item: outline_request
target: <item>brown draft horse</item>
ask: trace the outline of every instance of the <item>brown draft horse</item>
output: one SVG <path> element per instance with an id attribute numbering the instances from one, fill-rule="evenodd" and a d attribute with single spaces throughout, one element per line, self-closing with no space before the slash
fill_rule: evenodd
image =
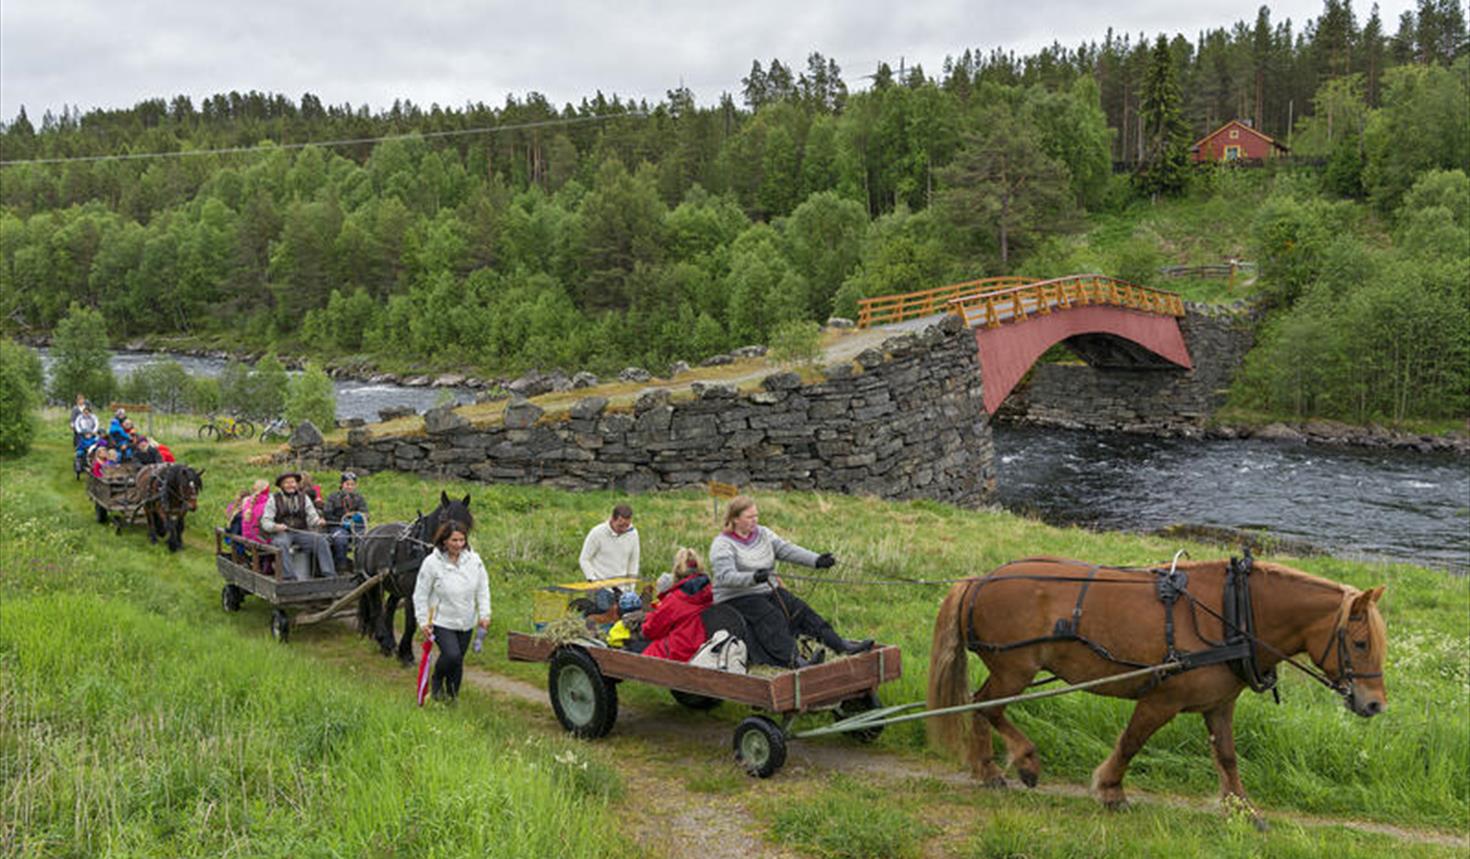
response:
<path id="1" fill-rule="evenodd" d="M 1222 615 L 1228 564 L 1225 560 L 1179 563 L 1186 591 L 1171 610 L 1175 652 L 1166 647 L 1165 608 L 1158 586 L 1159 571 L 1102 567 L 1068 559 L 1042 558 L 1008 563 L 985 576 L 954 584 L 944 601 L 934 628 L 927 703 L 933 709 L 965 704 L 968 693 L 966 649 L 978 653 L 990 674 L 972 700 L 979 702 L 1021 694 L 1043 668 L 1072 685 L 1162 663 L 1179 654 L 1208 650 L 1228 637 Z M 1387 707 L 1381 671 L 1386 645 L 1386 628 L 1376 605 L 1384 588 L 1362 591 L 1280 565 L 1256 562 L 1246 585 L 1253 623 L 1256 666 L 1266 673 L 1285 658 L 1306 652 L 1322 675 L 1316 678 L 1340 692 L 1352 713 L 1369 718 Z M 1239 776 L 1232 727 L 1235 703 L 1246 684 L 1227 664 L 1215 663 L 1175 673 L 1161 680 L 1148 677 L 1097 686 L 1092 692 L 1138 701 L 1110 756 L 1093 772 L 1092 791 L 1108 809 L 1126 806 L 1122 781 L 1129 762 L 1154 732 L 1181 712 L 1201 713 L 1211 742 L 1223 800 L 1250 808 Z M 1036 745 L 1004 717 L 1004 706 L 973 712 L 966 753 L 973 775 L 990 787 L 1004 786 L 1003 770 L 994 761 L 991 728 L 1001 734 L 1021 781 L 1034 787 L 1040 775 Z M 930 719 L 930 739 L 957 752 L 966 749 L 964 712 Z M 1258 827 L 1265 822 L 1251 810 Z"/>

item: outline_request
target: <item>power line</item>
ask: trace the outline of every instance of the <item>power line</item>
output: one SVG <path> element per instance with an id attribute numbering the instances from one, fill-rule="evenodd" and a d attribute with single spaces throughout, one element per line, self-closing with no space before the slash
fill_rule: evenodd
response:
<path id="1" fill-rule="evenodd" d="M 0 167 L 27 165 L 38 165 L 175 158 L 223 154 L 258 153 L 280 150 L 293 150 L 311 147 L 340 147 L 409 139 L 445 138 L 578 124 L 621 118 L 647 119 L 648 114 L 640 110 L 626 113 L 545 120 L 515 124 L 442 131 L 419 132 L 373 137 L 277 144 L 271 147 L 249 146 L 163 152 L 117 154 L 17 160 L 0 160 Z"/>

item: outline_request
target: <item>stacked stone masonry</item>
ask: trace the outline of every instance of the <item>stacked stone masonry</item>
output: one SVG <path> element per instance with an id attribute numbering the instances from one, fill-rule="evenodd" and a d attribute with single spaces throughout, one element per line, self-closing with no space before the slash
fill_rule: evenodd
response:
<path id="1" fill-rule="evenodd" d="M 999 421 L 1071 428 L 1164 435 L 1199 435 L 1210 418 L 1223 402 L 1230 385 L 1254 339 L 1256 315 L 1247 308 L 1186 303 L 1186 316 L 1179 322 L 1194 368 L 1188 372 L 1177 368 L 1143 369 L 1096 368 L 1083 364 L 1037 364 L 1023 383 L 1003 403 L 996 416 Z"/>
<path id="2" fill-rule="evenodd" d="M 741 393 L 734 385 L 698 383 L 675 398 L 668 389 L 651 388 L 640 395 L 630 411 L 612 411 L 604 398 L 591 396 L 577 402 L 566 414 L 546 415 L 531 400 L 512 400 L 498 426 L 474 426 L 446 407 L 427 414 L 423 433 L 391 437 L 373 435 L 371 427 L 350 430 L 347 442 L 296 452 L 330 467 L 371 471 L 393 469 L 439 477 L 634 492 L 691 487 L 714 481 L 761 489 L 816 490 L 864 494 L 893 499 L 928 498 L 966 505 L 980 504 L 994 484 L 993 444 L 983 401 L 977 354 L 972 334 L 951 317 L 923 331 L 892 338 L 849 362 L 827 368 L 821 381 L 806 384 L 796 372 L 778 372 L 764 378 L 758 391 Z"/>

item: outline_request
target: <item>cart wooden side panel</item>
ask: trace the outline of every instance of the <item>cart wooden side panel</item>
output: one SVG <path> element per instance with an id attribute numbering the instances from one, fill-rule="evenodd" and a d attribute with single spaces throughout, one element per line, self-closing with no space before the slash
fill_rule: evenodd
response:
<path id="1" fill-rule="evenodd" d="M 870 652 L 770 677 L 736 674 L 608 648 L 590 647 L 585 649 L 605 676 L 622 680 L 634 680 L 681 691 L 742 703 L 779 713 L 797 712 L 831 706 L 870 690 L 901 675 L 901 656 L 898 647 L 882 646 Z M 548 661 L 558 645 L 546 638 L 511 632 L 508 637 L 508 656 L 515 661 Z"/>

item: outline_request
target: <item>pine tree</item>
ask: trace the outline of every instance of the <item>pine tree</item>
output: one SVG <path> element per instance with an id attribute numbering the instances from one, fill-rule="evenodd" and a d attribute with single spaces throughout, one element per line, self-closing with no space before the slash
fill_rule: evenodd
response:
<path id="1" fill-rule="evenodd" d="M 1183 191 L 1187 181 L 1188 157 L 1188 128 L 1181 114 L 1182 97 L 1176 80 L 1173 59 L 1167 38 L 1161 34 L 1154 45 L 1140 95 L 1140 107 L 1144 139 L 1144 158 L 1134 177 L 1135 185 L 1140 192 L 1156 200 L 1159 195 L 1177 195 Z"/>

